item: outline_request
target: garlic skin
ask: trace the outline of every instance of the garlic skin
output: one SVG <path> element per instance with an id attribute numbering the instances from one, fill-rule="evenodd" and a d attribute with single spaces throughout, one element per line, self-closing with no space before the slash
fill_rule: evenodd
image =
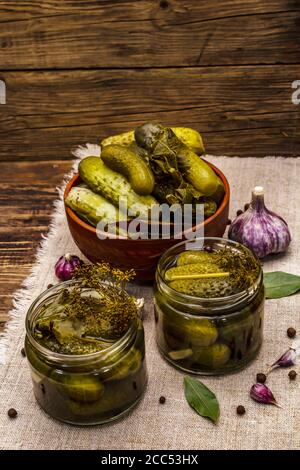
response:
<path id="1" fill-rule="evenodd" d="M 241 243 L 251 249 L 260 259 L 270 254 L 282 252 L 286 251 L 291 241 L 291 235 L 287 223 L 278 215 L 266 208 L 264 201 L 264 189 L 260 186 L 256 186 L 252 192 L 252 199 L 248 209 L 234 220 L 230 226 L 228 234 L 228 238 L 232 240 Z"/>

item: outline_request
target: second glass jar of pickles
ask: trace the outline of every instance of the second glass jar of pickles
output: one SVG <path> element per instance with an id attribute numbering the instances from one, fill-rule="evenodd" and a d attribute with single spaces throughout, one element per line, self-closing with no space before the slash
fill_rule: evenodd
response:
<path id="1" fill-rule="evenodd" d="M 175 366 L 185 371 L 207 375 L 223 374 L 236 371 L 242 368 L 255 358 L 262 343 L 264 303 L 264 291 L 262 270 L 258 259 L 245 247 L 229 240 L 214 238 L 203 238 L 179 243 L 167 251 L 161 258 L 157 269 L 154 301 L 157 344 L 162 355 Z"/>

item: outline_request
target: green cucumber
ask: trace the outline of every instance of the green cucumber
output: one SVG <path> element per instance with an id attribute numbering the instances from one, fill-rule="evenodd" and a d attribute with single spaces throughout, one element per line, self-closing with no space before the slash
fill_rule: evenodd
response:
<path id="1" fill-rule="evenodd" d="M 205 151 L 201 135 L 195 129 L 183 127 L 171 127 L 172 130 L 178 138 L 180 140 L 194 152 L 199 155 L 203 154 Z M 116 135 L 110 136 L 106 138 L 101 141 L 101 147 L 103 148 L 108 145 L 116 145 L 128 146 L 132 144 L 135 140 L 134 135 L 134 131 L 132 130 L 127 132 Z"/>
<path id="2" fill-rule="evenodd" d="M 147 195 L 151 194 L 154 188 L 154 182 L 155 184 L 153 173 L 145 161 L 138 155 L 126 147 L 119 145 L 107 145 L 102 150 L 101 157 L 105 164 L 111 169 L 120 173 L 126 177 L 134 191 L 140 195 Z"/>
<path id="3" fill-rule="evenodd" d="M 79 165 L 79 173 L 83 181 L 96 193 L 101 195 L 115 206 L 118 207 L 120 202 L 122 204 L 127 203 L 127 208 L 131 211 L 130 216 L 143 215 L 147 216 L 152 206 L 158 204 L 155 198 L 150 195 L 144 196 L 138 195 L 132 188 L 130 184 L 124 176 L 106 166 L 100 157 L 91 157 L 83 158 Z"/>
<path id="4" fill-rule="evenodd" d="M 199 132 L 198 133 L 195 129 L 183 127 L 173 127 L 171 128 L 177 137 L 182 142 L 187 146 L 195 153 L 198 155 L 204 154 L 205 150 L 202 138 Z"/>
<path id="5" fill-rule="evenodd" d="M 111 145 L 115 145 L 115 144 L 119 145 L 128 146 L 134 142 L 134 131 L 132 130 L 127 132 L 126 132 L 116 135 L 110 136 L 106 138 L 103 139 L 100 144 L 102 149 L 106 146 Z"/>
<path id="6" fill-rule="evenodd" d="M 66 204 L 82 218 L 90 224 L 96 227 L 100 221 L 110 224 L 117 223 L 123 221 L 127 221 L 127 216 L 119 212 L 117 208 L 100 195 L 83 186 L 76 186 L 71 189 L 66 199 Z M 117 233 L 121 235 L 125 235 L 121 228 L 117 227 Z"/>
<path id="7" fill-rule="evenodd" d="M 187 264 L 171 268 L 166 271 L 165 276 L 165 281 L 169 282 L 174 280 L 182 275 L 186 275 L 214 273 L 220 273 L 224 272 L 217 264 L 209 263 L 211 264 L 197 263 L 193 263 L 191 264 Z"/>
<path id="8" fill-rule="evenodd" d="M 215 263 L 215 257 L 214 253 L 206 252 L 208 251 L 198 250 L 190 250 L 180 253 L 177 259 L 177 267 L 181 266 L 186 265 L 197 263 L 202 263 L 206 265 L 209 264 Z"/>
<path id="9" fill-rule="evenodd" d="M 178 158 L 179 169 L 183 172 L 184 178 L 198 190 L 206 196 L 210 196 L 214 194 L 217 190 L 218 186 L 218 178 L 212 168 L 196 154 L 185 145 L 183 145 L 179 148 L 177 156 Z"/>
<path id="10" fill-rule="evenodd" d="M 231 353 L 230 349 L 226 344 L 216 343 L 206 348 L 200 348 L 195 350 L 193 356 L 194 361 L 202 365 L 212 369 L 217 369 L 225 365 L 229 361 Z"/>

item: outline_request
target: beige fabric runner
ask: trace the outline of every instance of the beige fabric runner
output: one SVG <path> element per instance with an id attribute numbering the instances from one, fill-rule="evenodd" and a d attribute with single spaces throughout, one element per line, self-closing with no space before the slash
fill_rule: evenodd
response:
<path id="1" fill-rule="evenodd" d="M 158 353 L 155 343 L 152 298 L 152 289 L 137 287 L 138 295 L 145 297 L 145 313 L 146 349 L 149 379 L 147 391 L 142 401 L 127 417 L 113 424 L 87 428 L 64 425 L 48 417 L 37 405 L 32 392 L 30 375 L 27 360 L 20 355 L 24 339 L 24 320 L 27 308 L 34 299 L 50 282 L 54 282 L 53 267 L 58 257 L 67 252 L 77 253 L 65 221 L 62 203 L 58 202 L 52 228 L 40 251 L 33 275 L 27 282 L 29 293 L 23 292 L 18 296 L 19 306 L 12 314 L 14 319 L 6 336 L 0 339 L 0 355 L 4 345 L 9 344 L 5 365 L 0 365 L 0 449 L 9 449 L 300 449 L 300 369 L 296 382 L 289 382 L 287 369 L 275 370 L 268 379 L 269 386 L 283 409 L 258 404 L 249 399 L 249 391 L 257 372 L 265 371 L 267 366 L 286 350 L 290 344 L 285 331 L 290 326 L 296 327 L 300 337 L 300 294 L 283 299 L 266 301 L 264 343 L 258 359 L 247 369 L 237 374 L 216 378 L 202 378 L 203 382 L 215 391 L 220 403 L 221 415 L 217 426 L 195 413 L 185 401 L 183 387 L 183 375 L 164 361 Z M 207 157 L 227 175 L 232 190 L 230 216 L 234 218 L 236 210 L 249 201 L 252 187 L 262 184 L 265 188 L 267 205 L 280 214 L 288 221 L 293 238 L 288 255 L 275 257 L 265 263 L 265 271 L 282 270 L 300 275 L 300 218 L 299 203 L 300 159 L 267 158 L 263 159 L 245 158 Z M 7 416 L 7 411 L 11 406 L 18 410 L 18 418 L 11 421 Z M 236 407 L 242 403 L 248 412 L 242 417 L 236 415 Z M 159 399 L 162 394 L 166 397 L 166 403 L 160 406 Z"/>

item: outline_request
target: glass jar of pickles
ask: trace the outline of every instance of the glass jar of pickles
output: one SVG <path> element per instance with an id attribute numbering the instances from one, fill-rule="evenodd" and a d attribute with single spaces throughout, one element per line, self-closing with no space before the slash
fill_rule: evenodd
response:
<path id="1" fill-rule="evenodd" d="M 31 369 L 35 397 L 42 408 L 52 417 L 65 422 L 82 425 L 99 424 L 113 420 L 128 412 L 140 399 L 145 389 L 147 381 L 145 358 L 144 329 L 138 313 L 138 301 L 118 287 L 98 282 L 97 289 L 85 287 L 77 281 L 68 281 L 53 287 L 41 294 L 29 309 L 26 320 L 26 353 Z"/>
<path id="2" fill-rule="evenodd" d="M 247 248 L 237 243 L 228 240 L 216 238 L 201 238 L 179 243 L 164 253 L 157 266 L 154 302 L 157 344 L 163 356 L 175 366 L 185 371 L 207 375 L 223 374 L 236 371 L 242 368 L 255 358 L 261 346 L 263 334 L 264 292 L 262 269 L 258 258 Z"/>

